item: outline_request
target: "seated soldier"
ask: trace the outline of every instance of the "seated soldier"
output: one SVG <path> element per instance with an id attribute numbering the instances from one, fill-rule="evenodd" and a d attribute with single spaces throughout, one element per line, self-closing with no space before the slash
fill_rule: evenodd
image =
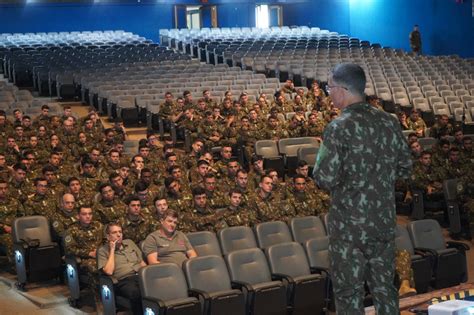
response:
<path id="1" fill-rule="evenodd" d="M 411 185 L 412 189 L 417 189 L 422 191 L 424 199 L 432 201 L 436 201 L 443 200 L 442 181 L 444 177 L 444 172 L 438 168 L 433 167 L 431 160 L 431 153 L 428 151 L 423 151 L 420 156 L 419 160 L 414 164 L 411 180 Z"/>
<path id="2" fill-rule="evenodd" d="M 87 274 L 91 278 L 90 287 L 95 293 L 95 287 L 97 284 L 97 263 L 96 259 L 97 253 L 97 249 L 102 245 L 103 237 L 103 229 L 102 224 L 98 221 L 93 220 L 93 212 L 91 206 L 87 205 L 83 205 L 78 211 L 78 221 L 71 225 L 66 231 L 64 241 L 64 249 L 66 254 L 71 254 L 80 259 L 80 272 Z"/>
<path id="3" fill-rule="evenodd" d="M 143 215 L 140 199 L 133 195 L 126 198 L 127 212 L 125 216 L 121 217 L 118 221 L 123 228 L 123 236 L 127 239 L 129 239 L 138 244 L 145 239 L 147 235 L 153 231 L 150 223 L 149 216 Z"/>
<path id="4" fill-rule="evenodd" d="M 232 188 L 229 193 L 229 206 L 224 209 L 218 211 L 222 213 L 223 219 L 225 223 L 225 227 L 238 226 L 251 226 L 254 224 L 255 220 L 254 214 L 247 209 L 247 207 L 242 206 L 243 194 L 241 190 L 237 188 Z"/>
<path id="5" fill-rule="evenodd" d="M 142 303 L 137 273 L 140 268 L 146 266 L 142 258 L 142 253 L 135 243 L 129 239 L 123 239 L 122 229 L 120 225 L 116 223 L 109 223 L 106 228 L 107 243 L 103 245 L 99 248 L 97 253 L 98 259 L 98 269 L 103 271 L 106 274 L 112 277 L 114 284 L 114 290 L 116 295 L 128 298 L 131 302 L 132 308 L 133 315 L 143 314 Z"/>
<path id="6" fill-rule="evenodd" d="M 161 225 L 159 229 L 149 235 L 145 240 L 142 246 L 144 253 L 147 258 L 148 264 L 167 263 L 174 263 L 181 267 L 184 261 L 189 258 L 198 257 L 185 234 L 175 228 L 178 226 L 178 213 L 172 210 L 168 210 L 163 216 L 161 221 Z"/>
<path id="7" fill-rule="evenodd" d="M 0 247 L 6 252 L 8 259 L 12 264 L 13 251 L 12 249 L 13 243 L 11 234 L 13 221 L 18 217 L 25 215 L 20 201 L 8 195 L 8 183 L 4 180 L 0 178 Z"/>
<path id="8" fill-rule="evenodd" d="M 123 216 L 124 216 L 126 212 L 124 203 L 119 199 L 115 195 L 115 193 L 110 183 L 105 183 L 100 185 L 99 190 L 100 194 L 99 201 L 94 204 L 94 213 L 98 214 L 97 218 L 101 223 L 106 224 L 111 222 L 115 222 Z"/>
<path id="9" fill-rule="evenodd" d="M 74 196 L 70 193 L 65 193 L 60 199 L 58 210 L 54 212 L 51 218 L 51 222 L 53 234 L 59 243 L 63 243 L 64 238 L 66 230 L 73 224 L 77 221 L 77 212 L 75 208 L 75 201 Z"/>

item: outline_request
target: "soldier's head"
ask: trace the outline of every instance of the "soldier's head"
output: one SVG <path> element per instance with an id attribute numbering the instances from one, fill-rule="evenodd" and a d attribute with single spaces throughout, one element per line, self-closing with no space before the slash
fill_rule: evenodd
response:
<path id="1" fill-rule="evenodd" d="M 366 78 L 364 70 L 359 65 L 348 63 L 342 63 L 335 66 L 332 70 L 328 78 L 327 91 L 334 103 L 334 106 L 341 109 L 346 107 L 347 105 L 365 100 L 365 92 Z"/>
<path id="2" fill-rule="evenodd" d="M 101 195 L 102 200 L 107 201 L 113 201 L 114 197 L 115 197 L 115 193 L 110 183 L 104 183 L 99 186 L 99 191 Z"/>
<path id="3" fill-rule="evenodd" d="M 174 166 L 177 165 L 178 158 L 177 157 L 176 153 L 172 152 L 168 152 L 170 153 L 166 153 L 165 158 L 167 168 L 168 167 Z"/>
<path id="4" fill-rule="evenodd" d="M 235 180 L 236 182 L 236 186 L 242 189 L 246 189 L 248 184 L 248 173 L 247 171 L 243 169 L 239 169 L 236 174 Z"/>
<path id="5" fill-rule="evenodd" d="M 265 175 L 261 177 L 261 179 L 259 185 L 261 191 L 266 194 L 271 193 L 273 189 L 273 179 L 269 176 Z"/>
<path id="6" fill-rule="evenodd" d="M 116 188 L 122 188 L 123 186 L 123 179 L 118 173 L 114 172 L 109 175 L 109 183 L 113 186 L 114 190 Z"/>
<path id="7" fill-rule="evenodd" d="M 62 210 L 69 213 L 73 212 L 75 205 L 75 199 L 73 195 L 69 193 L 65 193 L 61 198 L 61 202 L 60 205 Z"/>
<path id="8" fill-rule="evenodd" d="M 197 164 L 197 173 L 203 177 L 205 177 L 208 173 L 209 167 L 209 163 L 207 161 L 203 160 L 199 160 Z"/>
<path id="9" fill-rule="evenodd" d="M 274 115 L 270 115 L 268 119 L 268 123 L 270 127 L 275 128 L 278 126 L 278 117 Z"/>
<path id="10" fill-rule="evenodd" d="M 49 160 L 49 164 L 54 165 L 52 166 L 58 167 L 60 165 L 61 161 L 61 157 L 59 153 L 55 152 L 54 152 L 50 154 Z"/>
<path id="11" fill-rule="evenodd" d="M 413 109 L 410 114 L 410 119 L 413 121 L 417 121 L 419 118 L 419 113 L 417 109 Z"/>
<path id="12" fill-rule="evenodd" d="M 50 108 L 49 107 L 49 106 L 45 104 L 46 105 L 42 105 L 41 108 L 41 114 L 44 116 L 48 116 Z"/>
<path id="13" fill-rule="evenodd" d="M 211 94 L 210 90 L 206 89 L 202 92 L 202 94 L 205 99 L 209 99 L 211 98 Z"/>
<path id="14" fill-rule="evenodd" d="M 309 169 L 308 163 L 306 161 L 302 160 L 298 162 L 296 170 L 296 173 L 305 177 L 306 178 L 308 177 Z"/>
<path id="15" fill-rule="evenodd" d="M 411 151 L 414 156 L 420 156 L 421 152 L 422 152 L 422 148 L 419 142 L 417 141 L 416 141 L 412 143 L 411 142 L 410 147 Z"/>
<path id="16" fill-rule="evenodd" d="M 147 140 L 149 147 L 155 147 L 159 144 L 159 140 L 158 136 L 154 133 L 149 133 L 147 136 Z"/>
<path id="17" fill-rule="evenodd" d="M 13 112 L 13 113 L 15 120 L 21 121 L 23 116 L 23 112 L 21 110 L 17 109 L 16 108 Z"/>
<path id="18" fill-rule="evenodd" d="M 186 102 L 191 102 L 193 97 L 192 93 L 189 91 L 187 90 L 183 92 L 183 96 Z"/>
<path id="19" fill-rule="evenodd" d="M 216 187 L 216 178 L 214 174 L 210 173 L 204 177 L 204 187 L 206 191 L 214 191 Z"/>
<path id="20" fill-rule="evenodd" d="M 6 154 L 0 153 L 0 167 L 4 167 L 6 164 L 6 159 L 5 155 Z"/>
<path id="21" fill-rule="evenodd" d="M 460 150 L 456 147 L 454 147 L 449 150 L 449 160 L 452 162 L 457 163 L 459 161 L 460 157 Z"/>
<path id="22" fill-rule="evenodd" d="M 114 165 L 118 165 L 120 162 L 120 153 L 119 151 L 115 149 L 111 149 L 108 154 L 109 160 L 110 163 Z"/>
<path id="23" fill-rule="evenodd" d="M 232 147 L 229 145 L 223 145 L 221 148 L 220 152 L 221 158 L 225 160 L 229 160 L 232 156 Z"/>
<path id="24" fill-rule="evenodd" d="M 25 180 L 26 176 L 27 169 L 25 165 L 21 163 L 18 163 L 13 166 L 14 173 L 13 178 L 14 176 L 15 181 L 19 182 L 23 182 Z"/>
<path id="25" fill-rule="evenodd" d="M 293 177 L 293 184 L 296 191 L 299 192 L 305 191 L 306 187 L 306 180 L 305 176 L 298 174 Z"/>
<path id="26" fill-rule="evenodd" d="M 150 148 L 146 145 L 141 145 L 139 148 L 139 153 L 142 157 L 147 158 L 149 157 L 150 153 Z"/>
<path id="27" fill-rule="evenodd" d="M 78 213 L 77 217 L 79 221 L 82 225 L 89 225 L 92 221 L 93 216 L 92 207 L 89 205 L 81 205 L 78 210 Z"/>
<path id="28" fill-rule="evenodd" d="M 22 137 L 24 134 L 24 129 L 22 125 L 17 125 L 14 127 L 15 133 L 18 137 Z"/>
<path id="29" fill-rule="evenodd" d="M 128 214 L 132 216 L 139 216 L 141 212 L 141 202 L 139 197 L 135 196 L 131 196 L 125 200 L 128 207 Z"/>
<path id="30" fill-rule="evenodd" d="M 81 184 L 78 178 L 74 177 L 70 177 L 68 181 L 68 186 L 69 190 L 72 194 L 76 194 L 76 195 L 80 192 L 81 188 Z"/>
<path id="31" fill-rule="evenodd" d="M 266 172 L 267 176 L 271 178 L 272 178 L 272 180 L 275 187 L 279 182 L 278 172 L 276 170 L 272 169 L 268 169 Z"/>
<path id="32" fill-rule="evenodd" d="M 200 153 L 203 147 L 204 143 L 201 139 L 197 139 L 193 142 L 192 147 L 192 149 L 195 154 L 196 154 Z"/>
<path id="33" fill-rule="evenodd" d="M 237 172 L 240 168 L 240 165 L 237 159 L 233 158 L 227 163 L 228 176 L 232 178 L 234 178 Z"/>
<path id="34" fill-rule="evenodd" d="M 464 134 L 462 129 L 460 128 L 459 128 L 454 131 L 454 137 L 457 142 L 462 142 L 463 137 L 464 139 Z"/>
<path id="35" fill-rule="evenodd" d="M 152 182 L 153 177 L 153 173 L 151 169 L 147 168 L 145 168 L 141 170 L 140 177 L 140 181 L 148 185 L 150 185 Z"/>
<path id="36" fill-rule="evenodd" d="M 165 101 L 167 102 L 171 102 L 173 99 L 173 94 L 170 92 L 166 92 L 165 95 Z"/>
<path id="37" fill-rule="evenodd" d="M 252 156 L 252 163 L 253 169 L 259 172 L 263 172 L 263 157 L 260 155 L 256 155 Z"/>
<path id="38" fill-rule="evenodd" d="M 230 205 L 234 207 L 239 207 L 242 201 L 242 192 L 240 189 L 236 188 L 229 190 L 229 197 Z"/>
<path id="39" fill-rule="evenodd" d="M 0 179 L 0 199 L 5 199 L 8 193 L 8 182 L 3 179 Z"/>
<path id="40" fill-rule="evenodd" d="M 212 154 L 208 151 L 202 151 L 200 155 L 199 160 L 204 160 L 208 162 L 210 167 L 212 166 L 214 161 L 213 158 Z"/>
<path id="41" fill-rule="evenodd" d="M 87 157 L 84 157 L 81 162 L 81 173 L 85 176 L 95 176 L 96 174 L 96 169 L 94 161 Z"/>
<path id="42" fill-rule="evenodd" d="M 205 99 L 204 98 L 200 98 L 199 100 L 198 98 L 197 104 L 197 108 L 201 111 L 206 111 L 207 107 L 207 104 Z"/>
<path id="43" fill-rule="evenodd" d="M 423 151 L 420 156 L 419 160 L 422 165 L 425 166 L 430 166 L 431 164 L 431 156 L 432 156 L 431 152 L 427 151 Z"/>
<path id="44" fill-rule="evenodd" d="M 176 195 L 180 193 L 180 181 L 172 177 L 167 177 L 165 180 L 165 186 L 168 192 L 172 194 Z"/>
<path id="45" fill-rule="evenodd" d="M 116 134 L 116 133 L 113 128 L 108 128 L 104 130 L 105 141 L 108 143 L 112 143 Z"/>
<path id="46" fill-rule="evenodd" d="M 463 149 L 469 152 L 471 151 L 473 146 L 472 145 L 472 138 L 468 136 L 464 136 L 463 139 Z"/>
<path id="47" fill-rule="evenodd" d="M 56 174 L 56 170 L 57 170 L 54 166 L 50 165 L 45 165 L 42 169 L 42 174 L 44 178 L 48 181 L 48 184 L 52 184 L 56 182 L 57 179 Z"/>
<path id="48" fill-rule="evenodd" d="M 160 228 L 163 233 L 168 236 L 172 236 L 175 232 L 178 224 L 178 214 L 175 210 L 168 209 L 162 216 L 161 221 L 160 219 L 161 226 Z"/>
<path id="49" fill-rule="evenodd" d="M 134 188 L 135 192 L 135 194 L 142 202 L 146 202 L 147 200 L 149 191 L 148 188 L 149 185 L 142 181 L 140 181 L 136 183 Z"/>
<path id="50" fill-rule="evenodd" d="M 143 156 L 142 156 L 138 154 L 134 156 L 131 161 L 131 165 L 134 169 L 139 170 L 143 169 L 145 164 Z"/>
<path id="51" fill-rule="evenodd" d="M 198 208 L 205 208 L 207 203 L 207 198 L 206 191 L 201 187 L 194 187 L 192 191 L 194 205 Z"/>
<path id="52" fill-rule="evenodd" d="M 128 178 L 130 173 L 130 168 L 126 165 L 120 165 L 122 166 L 118 169 L 118 173 L 124 180 Z"/>
<path id="53" fill-rule="evenodd" d="M 14 136 L 13 135 L 9 135 L 8 137 L 7 135 L 7 147 L 14 148 L 16 145 L 16 141 Z"/>
<path id="54" fill-rule="evenodd" d="M 168 210 L 168 204 L 166 198 L 163 196 L 157 195 L 159 196 L 155 197 L 153 202 L 157 213 L 160 217 Z"/>
<path id="55" fill-rule="evenodd" d="M 438 119 L 438 121 L 439 125 L 444 126 L 446 126 L 449 122 L 449 116 L 445 114 L 441 115 Z"/>
<path id="56" fill-rule="evenodd" d="M 38 195 L 45 196 L 48 190 L 48 183 L 45 177 L 39 177 L 34 179 L 35 191 L 36 194 Z"/>
<path id="57" fill-rule="evenodd" d="M 409 134 L 407 139 L 409 144 L 414 143 L 412 142 L 418 141 L 418 137 L 416 133 L 414 132 Z"/>
<path id="58" fill-rule="evenodd" d="M 440 139 L 438 145 L 441 151 L 446 154 L 448 153 L 451 145 L 449 141 L 450 140 L 444 139 Z"/>
<path id="59" fill-rule="evenodd" d="M 114 241 L 116 242 L 116 246 L 120 246 L 123 240 L 123 233 L 122 228 L 119 223 L 115 222 L 114 222 L 107 224 L 107 225 L 105 229 L 106 235 L 108 241 Z"/>
<path id="60" fill-rule="evenodd" d="M 168 167 L 168 171 L 169 175 L 170 175 L 177 180 L 180 180 L 182 177 L 182 172 L 181 168 L 177 165 L 176 165 L 169 168 Z"/>

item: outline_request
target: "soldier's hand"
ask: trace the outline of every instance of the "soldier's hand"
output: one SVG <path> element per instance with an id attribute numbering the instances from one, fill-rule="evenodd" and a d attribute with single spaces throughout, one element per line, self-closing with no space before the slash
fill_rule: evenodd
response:
<path id="1" fill-rule="evenodd" d="M 4 225 L 3 228 L 6 233 L 11 234 L 12 228 L 10 226 L 6 225 Z"/>
<path id="2" fill-rule="evenodd" d="M 433 193 L 434 189 L 434 187 L 430 185 L 428 186 L 427 187 L 427 194 L 429 195 Z"/>
<path id="3" fill-rule="evenodd" d="M 94 250 L 90 252 L 89 253 L 88 255 L 93 258 L 96 258 L 96 250 Z"/>

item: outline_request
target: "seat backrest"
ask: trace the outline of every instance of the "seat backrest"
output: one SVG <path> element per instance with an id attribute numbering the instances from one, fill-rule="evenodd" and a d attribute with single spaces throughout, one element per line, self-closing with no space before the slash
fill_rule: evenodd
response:
<path id="1" fill-rule="evenodd" d="M 305 244 L 309 239 L 315 238 L 322 237 L 326 236 L 326 233 L 324 225 L 320 218 L 315 216 L 307 216 L 305 217 L 297 217 L 293 218 L 290 222 L 290 226 L 293 237 L 295 241 L 301 244 Z"/>
<path id="2" fill-rule="evenodd" d="M 297 156 L 297 152 L 299 148 L 306 147 L 319 147 L 319 142 L 313 137 L 302 137 L 298 138 L 288 138 L 279 140 L 278 144 L 279 150 L 280 153 L 289 156 Z"/>
<path id="3" fill-rule="evenodd" d="M 203 257 L 197 257 L 186 261 L 183 265 L 183 269 L 185 273 L 189 288 L 201 290 L 207 292 L 215 292 L 229 290 L 231 289 L 231 282 L 225 262 L 221 256 L 205 256 Z"/>
<path id="4" fill-rule="evenodd" d="M 288 242 L 292 242 L 293 240 L 287 224 L 281 221 L 275 221 L 271 222 L 266 222 L 258 224 L 254 228 L 257 239 L 258 245 L 262 250 L 276 244 Z"/>
<path id="5" fill-rule="evenodd" d="M 327 235 L 322 237 L 316 238 L 308 240 L 305 244 L 305 248 L 308 258 L 310 266 L 320 268 L 329 269 L 329 257 L 328 253 L 329 239 Z"/>
<path id="6" fill-rule="evenodd" d="M 397 225 L 395 231 L 395 242 L 397 249 L 402 250 L 407 250 L 410 255 L 414 255 L 414 250 L 413 245 L 406 227 L 401 225 Z"/>
<path id="7" fill-rule="evenodd" d="M 255 153 L 264 157 L 264 158 L 268 158 L 275 157 L 279 156 L 279 150 L 278 152 L 277 142 L 273 140 L 260 140 L 255 142 Z"/>
<path id="8" fill-rule="evenodd" d="M 240 226 L 235 226 L 222 229 L 218 233 L 218 237 L 221 247 L 223 255 L 226 255 L 234 251 L 253 248 L 257 248 L 257 243 L 255 239 L 254 233 L 250 227 Z"/>
<path id="9" fill-rule="evenodd" d="M 310 274 L 310 267 L 304 250 L 301 244 L 294 242 L 278 244 L 269 247 L 266 252 L 271 272 L 287 275 L 292 277 L 296 277 Z"/>
<path id="10" fill-rule="evenodd" d="M 229 273 L 232 281 L 240 281 L 251 284 L 267 282 L 271 281 L 271 275 L 265 256 L 261 250 L 257 248 L 235 251 L 226 256 L 225 257 L 227 265 L 229 269 Z"/>
<path id="11" fill-rule="evenodd" d="M 215 233 L 208 231 L 201 231 L 199 232 L 188 233 L 187 236 L 191 244 L 199 257 L 204 256 L 214 255 L 221 256 L 222 254 L 219 243 L 215 234 Z"/>
<path id="12" fill-rule="evenodd" d="M 184 275 L 181 269 L 175 263 L 159 263 L 161 264 L 149 265 L 139 270 L 139 281 L 141 293 L 143 297 L 150 297 L 166 301 L 189 297 L 187 292 L 188 288 Z"/>
<path id="13" fill-rule="evenodd" d="M 303 148 L 298 148 L 297 152 L 297 156 L 299 161 L 303 160 L 307 162 L 309 166 L 313 166 L 315 163 L 319 148 L 317 147 L 301 147 Z"/>
<path id="14" fill-rule="evenodd" d="M 13 242 L 16 243 L 24 241 L 36 239 L 39 240 L 39 246 L 47 246 L 52 244 L 49 224 L 47 218 L 43 216 L 28 216 L 26 217 L 20 217 L 15 219 L 13 223 L 12 230 L 12 234 Z"/>
<path id="15" fill-rule="evenodd" d="M 422 220 L 414 221 L 408 224 L 408 230 L 413 244 L 415 248 L 427 248 L 435 250 L 441 250 L 446 248 L 445 240 L 442 234 L 441 228 L 439 224 L 436 220 L 430 219 L 426 219 Z"/>
<path id="16" fill-rule="evenodd" d="M 451 179 L 443 181 L 443 188 L 444 196 L 446 201 L 456 201 L 458 196 L 458 191 L 462 191 L 463 189 L 462 184 L 459 180 L 455 178 L 456 179 Z"/>

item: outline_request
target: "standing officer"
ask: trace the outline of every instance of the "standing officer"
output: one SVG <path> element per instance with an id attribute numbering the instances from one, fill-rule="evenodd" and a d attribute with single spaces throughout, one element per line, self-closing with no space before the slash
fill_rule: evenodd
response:
<path id="1" fill-rule="evenodd" d="M 393 283 L 395 268 L 395 234 L 396 220 L 394 186 L 397 177 L 403 177 L 410 173 L 412 162 L 408 146 L 397 121 L 388 114 L 375 108 L 366 102 L 364 92 L 366 81 L 364 70 L 356 64 L 343 63 L 335 66 L 328 80 L 328 90 L 336 108 L 342 109 L 341 115 L 327 126 L 324 133 L 324 141 L 319 151 L 313 175 L 319 185 L 331 191 L 332 203 L 328 217 L 329 245 L 330 266 L 334 290 L 337 314 L 364 314 L 364 282 L 367 281 L 374 300 L 376 312 L 380 314 L 399 314 L 398 295 Z"/>

